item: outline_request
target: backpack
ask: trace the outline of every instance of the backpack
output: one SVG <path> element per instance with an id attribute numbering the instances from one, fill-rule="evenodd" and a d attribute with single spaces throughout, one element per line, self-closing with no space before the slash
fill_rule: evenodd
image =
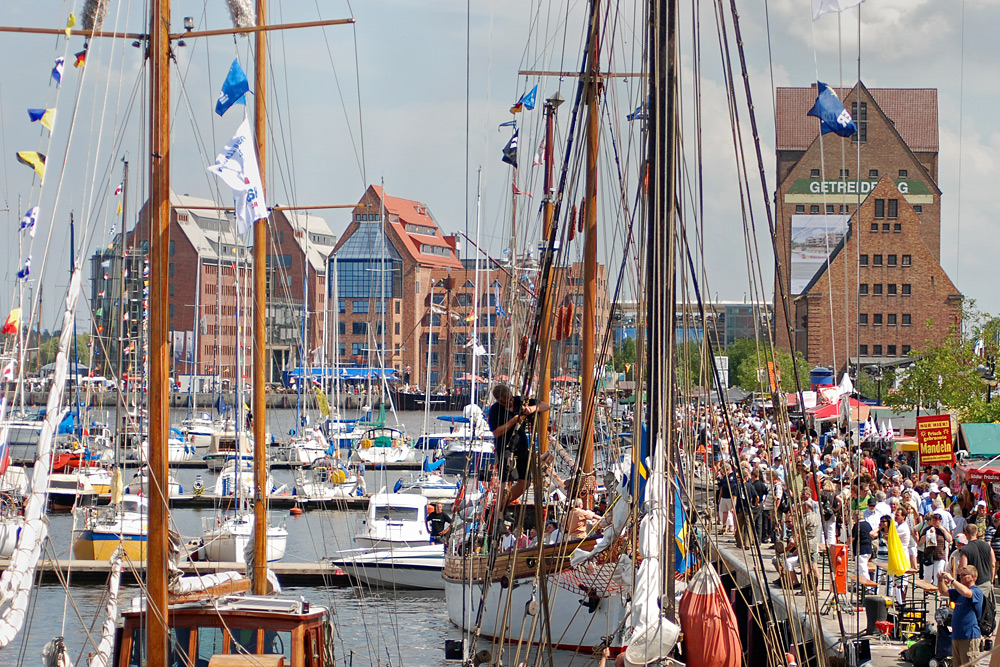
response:
<path id="1" fill-rule="evenodd" d="M 991 637 L 996 623 L 996 605 L 992 595 L 988 596 L 984 595 L 982 603 L 981 612 L 978 618 L 981 636 L 985 638 Z"/>
<path id="2" fill-rule="evenodd" d="M 820 500 L 823 519 L 826 521 L 831 521 L 835 516 L 835 503 L 829 491 L 820 493 Z"/>

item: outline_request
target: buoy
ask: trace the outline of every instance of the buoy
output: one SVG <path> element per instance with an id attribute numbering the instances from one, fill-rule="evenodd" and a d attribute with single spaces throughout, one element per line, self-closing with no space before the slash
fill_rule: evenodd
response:
<path id="1" fill-rule="evenodd" d="M 786 652 L 785 656 L 787 667 L 797 667 L 797 662 L 795 657 L 792 652 Z"/>
<path id="2" fill-rule="evenodd" d="M 372 441 L 367 438 L 363 438 L 360 443 L 360 447 L 363 449 L 370 449 L 372 445 Z"/>
<path id="3" fill-rule="evenodd" d="M 299 516 L 303 514 L 303 512 L 302 508 L 296 505 L 297 506 L 293 506 L 289 511 L 290 516 Z"/>

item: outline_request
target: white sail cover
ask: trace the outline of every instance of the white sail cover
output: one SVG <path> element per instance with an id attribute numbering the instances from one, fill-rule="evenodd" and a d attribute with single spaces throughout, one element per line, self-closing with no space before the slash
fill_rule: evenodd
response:
<path id="1" fill-rule="evenodd" d="M 106 614 L 104 623 L 102 627 L 102 635 L 96 651 L 90 656 L 89 667 L 108 667 L 111 663 L 114 647 L 114 642 L 118 609 L 118 597 L 121 578 L 123 551 L 120 547 L 112 557 L 111 563 L 112 569 L 109 581 L 108 598 L 106 606 Z"/>
<path id="2" fill-rule="evenodd" d="M 34 577 L 34 572 L 47 531 L 44 515 L 52 460 L 52 440 L 58 424 L 68 369 L 69 351 L 74 329 L 73 325 L 81 283 L 80 269 L 75 267 L 67 290 L 65 310 L 51 387 L 48 398 L 46 412 L 39 437 L 30 493 L 24 505 L 24 524 L 19 534 L 17 546 L 9 565 L 0 578 L 0 649 L 6 647 L 23 627 Z"/>
<path id="3" fill-rule="evenodd" d="M 660 442 L 654 451 L 650 476 L 645 487 L 647 512 L 640 522 L 638 546 L 639 553 L 643 560 L 636 575 L 635 589 L 632 598 L 632 635 L 625 653 L 625 663 L 631 667 L 644 665 L 661 660 L 667 656 L 677 642 L 680 631 L 680 627 L 662 615 L 661 600 L 663 589 L 662 583 L 661 561 L 665 544 L 674 545 L 671 537 L 664 538 L 668 531 L 668 508 L 673 509 L 666 496 L 666 480 L 664 460 L 664 443 Z"/>

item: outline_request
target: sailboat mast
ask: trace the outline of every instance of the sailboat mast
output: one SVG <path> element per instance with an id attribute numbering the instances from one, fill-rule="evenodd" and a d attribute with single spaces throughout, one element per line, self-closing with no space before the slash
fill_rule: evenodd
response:
<path id="1" fill-rule="evenodd" d="M 264 595 L 266 590 L 267 539 L 266 484 L 266 472 L 265 468 L 266 450 L 265 359 L 266 257 L 267 219 L 254 224 L 253 270 L 254 290 L 254 350 L 253 387 L 254 485 L 254 537 L 253 592 L 257 595 Z M 255 107 L 254 130 L 260 172 L 261 186 L 266 189 L 266 68 L 266 34 L 262 30 L 255 33 L 255 80 L 254 97 Z M 258 28 L 266 24 L 266 0 L 257 0 L 256 5 Z"/>
<path id="2" fill-rule="evenodd" d="M 168 602 L 167 575 L 169 510 L 167 505 L 168 471 L 167 444 L 169 421 L 167 312 L 168 308 L 168 263 L 170 212 L 169 189 L 170 148 L 169 135 L 169 106 L 170 96 L 169 57 L 170 0 L 151 0 L 149 42 L 151 107 L 150 130 L 150 194 L 149 198 L 150 240 L 149 365 L 149 452 L 150 492 L 147 555 L 147 616 L 146 639 L 147 663 L 149 667 L 166 667 L 168 663 Z"/>
<path id="3" fill-rule="evenodd" d="M 600 0 L 592 0 L 591 33 L 588 59 L 589 69 L 589 79 L 587 87 L 587 100 L 588 114 L 585 194 L 586 198 L 585 215 L 584 270 L 584 302 L 582 323 L 581 378 L 581 448 L 581 474 L 585 476 L 593 473 L 593 428 L 595 409 L 595 380 L 597 260 L 596 255 L 597 233 L 597 163 L 599 146 L 598 101 L 600 68 L 599 64 L 600 14 Z M 593 501 L 589 491 L 584 498 L 588 505 Z"/>
<path id="4" fill-rule="evenodd" d="M 540 274 L 547 277 L 540 287 L 542 291 L 541 303 L 545 304 L 542 314 L 539 335 L 539 381 L 537 398 L 541 402 L 550 403 L 551 382 L 552 320 L 552 305 L 553 270 Z M 545 123 L 544 153 L 543 238 L 547 242 L 550 237 L 554 210 L 553 166 L 553 145 L 555 112 L 560 100 L 554 97 L 545 101 L 544 109 Z M 538 437 L 538 447 L 539 455 L 545 454 L 548 449 L 549 411 L 537 412 L 535 426 Z"/>

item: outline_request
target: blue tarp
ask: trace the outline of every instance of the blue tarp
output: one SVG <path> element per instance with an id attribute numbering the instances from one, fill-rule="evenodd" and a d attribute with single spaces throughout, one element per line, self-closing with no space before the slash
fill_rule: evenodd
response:
<path id="1" fill-rule="evenodd" d="M 399 379 L 395 369 L 384 369 L 365 367 L 355 367 L 334 369 L 330 368 L 325 369 L 317 368 L 304 369 L 299 367 L 289 371 L 282 371 L 282 381 L 285 386 L 291 386 L 290 379 L 298 380 L 304 377 L 317 381 L 323 379 L 331 380 L 335 379 L 360 381 L 371 379 L 379 379 L 383 376 L 390 381 L 395 381 Z"/>

